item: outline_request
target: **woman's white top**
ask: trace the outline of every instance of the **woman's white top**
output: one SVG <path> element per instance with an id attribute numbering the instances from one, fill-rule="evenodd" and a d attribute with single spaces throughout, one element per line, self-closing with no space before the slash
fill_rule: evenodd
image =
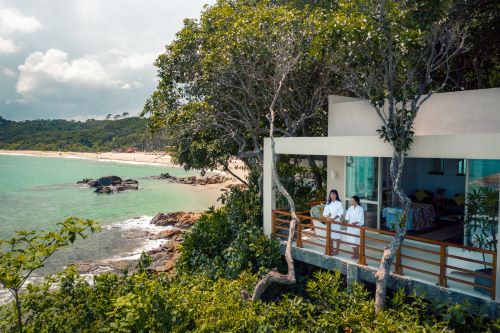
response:
<path id="1" fill-rule="evenodd" d="M 354 223 L 355 222 L 359 223 L 359 225 L 364 225 L 364 209 L 359 205 L 355 206 L 357 207 L 351 206 L 349 207 L 346 214 L 345 219 L 347 221 L 350 223 Z"/>
<path id="2" fill-rule="evenodd" d="M 337 216 L 342 216 L 344 212 L 343 206 L 341 201 L 335 200 L 325 206 L 325 208 L 323 212 L 323 216 L 326 217 L 333 218 Z"/>

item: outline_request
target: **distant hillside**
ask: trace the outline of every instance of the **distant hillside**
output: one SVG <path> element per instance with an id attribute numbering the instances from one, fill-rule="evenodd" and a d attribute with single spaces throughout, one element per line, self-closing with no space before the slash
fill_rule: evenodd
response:
<path id="1" fill-rule="evenodd" d="M 158 150 L 164 148 L 165 142 L 159 134 L 152 135 L 148 128 L 146 119 L 137 117 L 131 117 L 115 120 L 88 120 L 84 122 L 64 120 L 54 120 L 10 121 L 0 117 L 0 149 L 19 150 L 84 151 L 108 151 L 134 147 L 140 150 Z"/>

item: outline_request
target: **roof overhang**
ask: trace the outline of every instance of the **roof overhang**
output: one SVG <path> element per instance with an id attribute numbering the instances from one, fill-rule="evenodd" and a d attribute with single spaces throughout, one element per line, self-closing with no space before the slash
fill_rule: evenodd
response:
<path id="1" fill-rule="evenodd" d="M 330 136 L 328 137 L 297 137 L 275 138 L 275 150 L 277 154 L 310 155 L 345 156 L 357 156 L 392 157 L 392 148 L 388 143 L 384 142 L 377 136 Z M 455 158 L 459 159 L 463 158 L 474 159 L 500 159 L 500 133 L 493 134 L 442 135 L 414 136 L 414 142 L 408 156 L 414 158 Z"/>

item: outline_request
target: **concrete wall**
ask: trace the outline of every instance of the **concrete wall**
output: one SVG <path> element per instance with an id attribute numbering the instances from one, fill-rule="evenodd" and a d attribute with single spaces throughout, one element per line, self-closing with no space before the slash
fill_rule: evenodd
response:
<path id="1" fill-rule="evenodd" d="M 415 135 L 439 135 L 485 133 L 500 133 L 500 87 L 491 89 L 484 89 L 434 94 L 423 104 L 415 120 Z M 376 135 L 376 129 L 381 127 L 381 122 L 376 112 L 366 101 L 338 96 L 329 96 L 329 136 L 365 136 Z"/>
<path id="2" fill-rule="evenodd" d="M 328 194 L 331 189 L 336 189 L 338 192 L 341 199 L 344 200 L 345 196 L 345 156 L 328 156 L 327 163 L 327 190 Z"/>

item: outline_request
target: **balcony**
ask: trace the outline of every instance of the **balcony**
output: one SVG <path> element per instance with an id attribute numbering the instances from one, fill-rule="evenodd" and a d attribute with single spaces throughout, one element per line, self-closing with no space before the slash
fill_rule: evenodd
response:
<path id="1" fill-rule="evenodd" d="M 489 308 L 490 315 L 498 310 L 495 300 L 496 270 L 497 256 L 496 252 L 413 236 L 407 236 L 397 254 L 393 263 L 389 286 L 396 288 L 402 287 L 424 290 L 421 294 L 432 294 L 442 301 L 454 301 L 458 298 L 461 302 Z M 348 224 L 324 218 L 311 217 L 304 211 L 297 214 L 300 221 L 293 238 L 294 258 L 324 268 L 337 268 L 355 266 L 362 271 L 360 280 L 375 282 L 374 274 L 378 268 L 384 248 L 391 240 L 395 233 L 363 226 L 348 226 L 359 228 L 359 235 L 346 233 Z M 272 210 L 272 234 L 284 242 L 288 236 L 290 213 L 282 210 Z M 342 241 L 337 255 L 333 255 L 332 233 L 359 238 L 359 259 L 353 259 L 353 244 Z M 332 225 L 341 225 L 340 231 L 332 231 Z M 489 267 L 488 273 L 480 271 Z"/>

